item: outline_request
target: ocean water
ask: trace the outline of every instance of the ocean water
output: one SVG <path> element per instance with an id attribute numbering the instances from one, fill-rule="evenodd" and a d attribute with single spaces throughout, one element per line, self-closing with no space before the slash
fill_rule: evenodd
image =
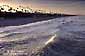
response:
<path id="1" fill-rule="evenodd" d="M 85 16 L 73 16 L 69 17 L 66 17 L 56 18 L 48 20 L 41 21 L 29 23 L 22 23 L 23 22 L 28 22 L 27 19 L 22 18 L 26 21 L 23 21 L 21 18 L 21 21 L 16 18 L 15 21 L 16 22 L 9 20 L 5 21 L 1 20 L 3 21 L 0 21 L 1 28 L 0 26 L 0 56 L 39 56 L 37 55 L 42 56 L 51 56 L 49 55 L 54 56 L 85 56 L 84 51 L 85 53 L 85 42 L 84 44 L 85 40 Z"/>

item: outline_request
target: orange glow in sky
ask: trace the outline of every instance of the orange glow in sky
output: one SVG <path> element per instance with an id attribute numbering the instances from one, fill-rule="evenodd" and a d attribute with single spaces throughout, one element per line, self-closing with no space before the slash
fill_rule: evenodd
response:
<path id="1" fill-rule="evenodd" d="M 20 6 L 19 5 L 27 7 L 28 6 L 34 10 L 43 10 L 49 12 L 49 11 L 54 12 L 61 13 L 72 14 L 76 14 L 85 15 L 85 8 L 84 4 L 85 6 L 85 1 L 66 1 L 62 0 L 64 1 L 50 0 L 0 0 L 0 5 L 3 5 L 4 4 L 14 7 Z"/>

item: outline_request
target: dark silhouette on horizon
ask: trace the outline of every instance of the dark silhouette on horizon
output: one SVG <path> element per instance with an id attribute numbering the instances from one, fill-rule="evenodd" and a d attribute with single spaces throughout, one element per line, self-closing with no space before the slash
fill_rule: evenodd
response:
<path id="1" fill-rule="evenodd" d="M 9 26 L 13 26 L 22 25 L 35 22 L 40 21 L 52 19 L 59 17 L 72 16 L 76 16 L 74 15 L 63 14 L 55 13 L 44 13 L 36 11 L 33 12 L 31 8 L 29 8 L 30 11 L 23 9 L 20 10 L 22 11 L 19 11 L 15 9 L 14 9 L 11 7 L 7 5 L 2 5 L 4 6 L 0 6 L 0 27 Z M 4 10 L 6 9 L 2 7 L 5 6 L 8 8 L 8 12 Z M 13 10 L 15 12 L 10 12 Z M 19 9 L 18 7 L 17 9 Z M 21 6 L 20 5 L 20 7 L 21 7 Z"/>

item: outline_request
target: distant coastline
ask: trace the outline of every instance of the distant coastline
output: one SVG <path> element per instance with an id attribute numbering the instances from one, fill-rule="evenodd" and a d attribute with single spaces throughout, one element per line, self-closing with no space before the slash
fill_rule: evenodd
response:
<path id="1" fill-rule="evenodd" d="M 15 9 L 12 9 L 12 7 L 6 6 L 10 9 L 8 9 L 9 12 L 5 11 L 5 9 L 1 7 L 0 12 L 0 27 L 9 26 L 13 26 L 22 25 L 35 22 L 40 21 L 42 21 L 56 18 L 60 17 L 73 16 L 77 16 L 75 15 L 62 14 L 56 13 L 45 13 L 36 11 L 34 12 L 30 12 L 29 10 L 25 10 L 25 12 L 22 11 L 25 9 L 21 9 L 21 11 L 15 10 L 16 12 L 11 12 L 11 11 Z M 28 12 L 27 13 L 27 11 L 28 11 Z"/>

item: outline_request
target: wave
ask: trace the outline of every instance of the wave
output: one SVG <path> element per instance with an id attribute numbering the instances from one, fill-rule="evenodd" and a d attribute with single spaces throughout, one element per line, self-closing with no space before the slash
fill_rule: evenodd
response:
<path id="1" fill-rule="evenodd" d="M 1 27 L 0 30 L 0 52 L 2 55 L 2 56 L 6 55 L 4 56 L 13 56 L 11 55 L 18 56 L 16 55 L 20 56 L 18 55 L 27 56 L 39 56 L 37 55 L 44 56 L 61 56 L 65 55 L 63 56 L 75 55 L 79 55 L 78 53 L 83 50 L 79 50 L 80 48 L 83 49 L 82 47 L 85 47 L 84 45 L 85 45 L 83 42 L 85 41 L 84 39 L 85 31 L 84 33 L 85 29 L 85 25 L 84 27 L 85 22 L 84 22 L 85 20 L 84 19 L 85 17 L 81 16 L 75 16 L 73 17 L 67 17 L 57 18 L 49 20 L 37 22 L 24 25 L 15 26 Z M 80 55 L 84 55 L 82 54 L 84 53 L 80 54 Z M 83 23 L 83 27 L 82 25 Z M 81 48 L 80 46 L 81 44 Z"/>

